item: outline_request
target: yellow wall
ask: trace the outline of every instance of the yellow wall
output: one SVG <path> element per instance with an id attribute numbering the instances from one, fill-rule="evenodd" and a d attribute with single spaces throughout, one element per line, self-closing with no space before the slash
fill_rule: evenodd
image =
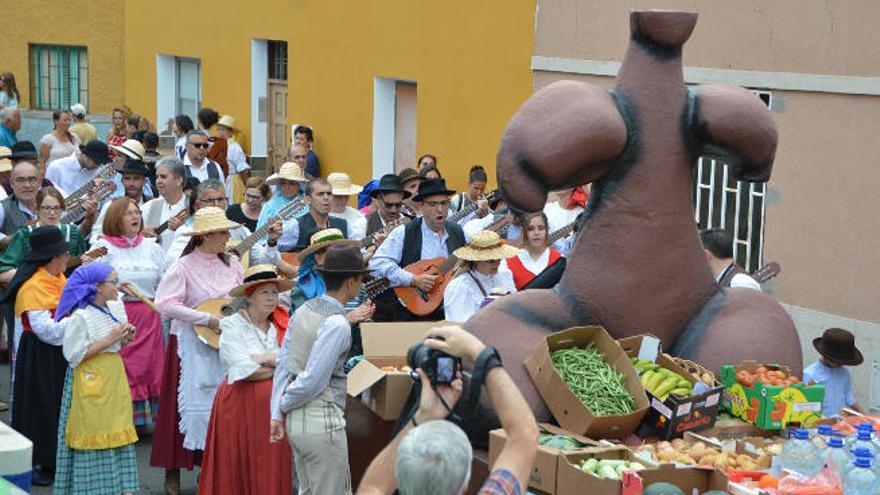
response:
<path id="1" fill-rule="evenodd" d="M 454 188 L 464 187 L 468 168 L 476 162 L 485 165 L 494 178 L 495 155 L 506 121 L 532 91 L 530 60 L 533 48 L 535 1 L 484 0 L 477 2 L 458 0 L 378 0 L 370 1 L 306 0 L 270 0 L 244 3 L 231 0 L 220 0 L 210 3 L 157 0 L 150 2 L 127 2 L 125 14 L 125 100 L 134 110 L 156 118 L 156 53 L 192 57 L 202 60 L 202 104 L 235 116 L 244 130 L 244 145 L 250 145 L 250 101 L 251 39 L 288 40 L 289 54 L 289 121 L 311 124 L 316 132 L 315 148 L 321 157 L 323 172 L 346 171 L 357 181 L 367 181 L 372 174 L 372 132 L 373 76 L 418 81 L 418 153 L 438 154 L 440 167 Z"/>
<path id="2" fill-rule="evenodd" d="M 109 114 L 112 107 L 124 101 L 124 89 L 121 79 L 122 75 L 123 13 L 124 2 L 117 0 L 91 0 L 83 2 L 62 2 L 50 0 L 29 0 L 25 2 L 4 2 L 3 13 L 3 41 L 0 45 L 0 71 L 13 71 L 21 97 L 21 107 L 30 107 L 29 44 L 77 45 L 87 47 L 89 67 L 89 112 Z"/>

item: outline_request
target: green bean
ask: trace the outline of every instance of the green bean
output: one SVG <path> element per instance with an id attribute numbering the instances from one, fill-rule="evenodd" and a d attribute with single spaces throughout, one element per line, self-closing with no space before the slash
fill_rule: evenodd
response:
<path id="1" fill-rule="evenodd" d="M 606 363 L 604 359 L 604 355 L 596 350 L 592 342 L 585 349 L 571 348 L 554 351 L 551 355 L 552 362 L 560 376 L 572 392 L 590 411 L 595 416 L 625 415 L 632 412 L 636 402 L 624 386 L 625 376 Z"/>

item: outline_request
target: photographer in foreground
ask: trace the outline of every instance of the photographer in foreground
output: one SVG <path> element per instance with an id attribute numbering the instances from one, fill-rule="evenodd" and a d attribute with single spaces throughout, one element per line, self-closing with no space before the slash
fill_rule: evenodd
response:
<path id="1" fill-rule="evenodd" d="M 432 386 L 425 372 L 419 369 L 422 387 L 419 407 L 414 417 L 372 462 L 365 474 L 357 493 L 364 495 L 392 494 L 398 488 L 401 495 L 461 495 L 468 489 L 472 459 L 472 449 L 464 430 L 445 419 L 462 393 L 461 379 L 457 379 L 449 385 Z M 498 365 L 488 370 L 483 383 L 509 437 L 479 493 L 483 495 L 501 494 L 519 495 L 525 492 L 537 449 L 538 428 L 531 411 L 517 387 L 502 366 Z M 484 351 L 494 353 L 494 349 L 488 348 L 477 338 L 459 327 L 449 326 L 432 329 L 428 332 L 424 343 L 431 349 L 476 363 Z"/>

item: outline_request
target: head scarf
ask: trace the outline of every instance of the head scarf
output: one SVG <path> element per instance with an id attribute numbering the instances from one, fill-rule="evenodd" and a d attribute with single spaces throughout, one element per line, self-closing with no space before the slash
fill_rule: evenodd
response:
<path id="1" fill-rule="evenodd" d="M 71 310 L 84 307 L 95 300 L 97 292 L 97 285 L 106 281 L 107 277 L 112 273 L 113 269 L 110 264 L 102 262 L 94 262 L 78 267 L 70 276 L 60 298 L 55 315 L 55 321 L 60 321 Z"/>
<path id="2" fill-rule="evenodd" d="M 363 186 L 362 191 L 358 195 L 358 209 L 362 209 L 370 205 L 372 201 L 372 198 L 370 193 L 378 187 L 380 182 L 378 179 L 373 179 Z"/>

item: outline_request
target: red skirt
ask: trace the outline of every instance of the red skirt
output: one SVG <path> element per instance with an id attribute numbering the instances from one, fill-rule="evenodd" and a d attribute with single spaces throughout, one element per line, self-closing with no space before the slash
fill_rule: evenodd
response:
<path id="1" fill-rule="evenodd" d="M 166 349 L 159 403 L 159 407 L 153 439 L 150 462 L 151 466 L 170 470 L 183 468 L 189 470 L 202 463 L 202 451 L 194 451 L 183 448 L 184 435 L 180 433 L 179 426 L 180 418 L 178 410 L 178 390 L 180 375 L 180 359 L 177 352 L 177 339 L 176 335 L 170 335 Z"/>
<path id="2" fill-rule="evenodd" d="M 199 482 L 198 494 L 263 495 L 288 495 L 292 493 L 292 456 L 288 442 L 270 443 L 270 401 L 272 390 L 272 379 L 257 381 L 244 380 L 229 384 L 225 381 L 219 386 L 213 405 L 207 434 L 205 455 Z"/>

